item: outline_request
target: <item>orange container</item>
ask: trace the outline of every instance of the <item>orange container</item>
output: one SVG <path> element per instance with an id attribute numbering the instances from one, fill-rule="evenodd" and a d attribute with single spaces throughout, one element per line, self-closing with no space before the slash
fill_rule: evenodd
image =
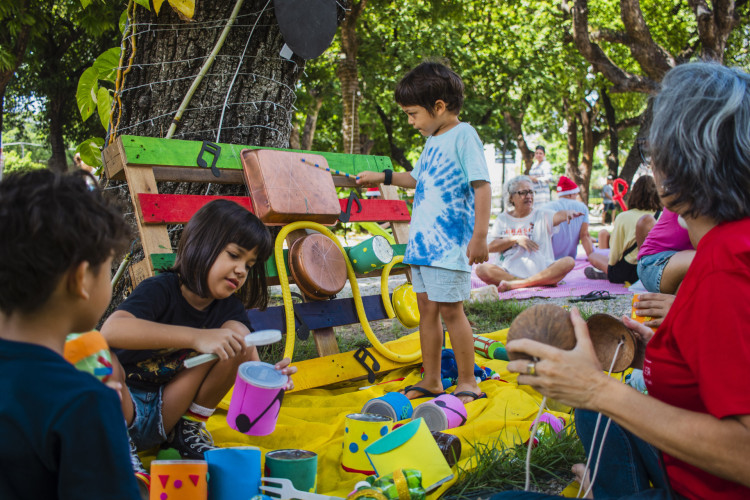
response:
<path id="1" fill-rule="evenodd" d="M 644 323 L 653 319 L 653 317 L 649 316 L 638 316 L 637 314 L 636 303 L 638 302 L 639 294 L 633 294 L 632 300 L 631 319 L 640 323 Z M 654 332 L 658 328 L 651 327 Z"/>

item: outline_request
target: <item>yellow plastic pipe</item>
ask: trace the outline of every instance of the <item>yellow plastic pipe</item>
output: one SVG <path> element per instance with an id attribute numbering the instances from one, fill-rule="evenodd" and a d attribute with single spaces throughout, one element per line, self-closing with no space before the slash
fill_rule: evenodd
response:
<path id="1" fill-rule="evenodd" d="M 381 343 L 371 328 L 367 319 L 360 293 L 355 273 L 348 256 L 338 239 L 329 229 L 320 224 L 307 221 L 297 221 L 284 226 L 276 237 L 274 252 L 279 280 L 281 286 L 286 320 L 286 340 L 284 357 L 292 358 L 295 340 L 295 323 L 293 307 L 287 272 L 283 257 L 283 241 L 289 233 L 299 229 L 311 229 L 317 231 L 332 240 L 343 254 L 347 268 L 347 274 L 351 287 L 357 315 L 366 336 L 377 352 L 392 361 L 402 363 L 411 363 L 421 358 L 421 348 L 410 354 L 401 354 L 393 352 Z M 391 318 L 395 316 L 389 299 L 384 301 L 385 308 Z M 381 280 L 381 293 L 382 291 L 382 278 Z"/>

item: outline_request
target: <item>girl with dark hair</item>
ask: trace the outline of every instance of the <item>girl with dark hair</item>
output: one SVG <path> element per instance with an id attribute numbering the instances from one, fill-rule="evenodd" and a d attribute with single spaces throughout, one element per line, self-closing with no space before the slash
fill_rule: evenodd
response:
<path id="1" fill-rule="evenodd" d="M 641 218 L 648 215 L 652 216 L 662 207 L 653 177 L 644 175 L 638 178 L 633 185 L 628 197 L 628 210 L 616 216 L 609 245 L 609 257 L 595 252 L 588 256 L 588 260 L 592 263 L 593 267 L 588 267 L 583 271 L 588 279 L 607 279 L 612 283 L 635 283 L 638 279 L 637 269 L 638 243 L 636 236 L 636 226 Z"/>
<path id="2" fill-rule="evenodd" d="M 204 452 L 213 448 L 213 440 L 204 425 L 235 381 L 237 369 L 242 362 L 259 360 L 257 349 L 245 345 L 245 337 L 252 330 L 245 307 L 265 307 L 268 299 L 264 266 L 272 250 L 272 240 L 268 230 L 255 215 L 233 202 L 218 199 L 202 207 L 186 225 L 178 249 L 174 268 L 142 282 L 107 320 L 100 330 L 119 358 L 129 391 L 123 391 L 123 408 L 131 439 L 137 449 L 148 449 L 160 444 L 177 449 L 185 459 L 202 459 Z M 184 369 L 184 360 L 202 353 L 214 353 L 219 360 Z M 285 374 L 295 373 L 297 368 L 289 367 L 290 360 L 286 358 L 275 365 Z"/>

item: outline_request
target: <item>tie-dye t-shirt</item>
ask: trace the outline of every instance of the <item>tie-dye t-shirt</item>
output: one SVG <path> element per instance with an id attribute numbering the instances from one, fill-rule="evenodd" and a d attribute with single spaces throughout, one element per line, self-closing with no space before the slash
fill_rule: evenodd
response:
<path id="1" fill-rule="evenodd" d="M 430 266 L 467 272 L 471 270 L 465 253 L 473 233 L 474 223 L 474 191 L 470 183 L 476 180 L 490 181 L 482 143 L 473 127 L 465 123 L 461 123 L 443 134 L 428 137 L 423 151 L 411 175 L 417 180 L 408 242 L 403 262 L 414 265 Z"/>

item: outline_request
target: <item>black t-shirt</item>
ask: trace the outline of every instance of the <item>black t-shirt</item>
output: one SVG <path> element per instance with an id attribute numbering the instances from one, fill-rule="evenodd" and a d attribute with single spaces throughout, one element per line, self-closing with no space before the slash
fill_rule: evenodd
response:
<path id="1" fill-rule="evenodd" d="M 132 313 L 138 319 L 178 326 L 206 329 L 219 328 L 227 321 L 232 320 L 242 323 L 252 330 L 246 311 L 241 301 L 234 295 L 222 300 L 214 300 L 205 310 L 198 310 L 191 306 L 181 293 L 179 279 L 175 273 L 167 272 L 144 280 L 117 309 Z M 136 350 L 116 349 L 115 353 L 126 371 L 128 385 L 151 390 L 167 383 L 182 369 L 184 360 L 197 354 L 193 349 Z"/>
<path id="2" fill-rule="evenodd" d="M 55 351 L 38 345 L 0 339 L 0 462 L 0 499 L 33 500 L 92 499 L 141 500 L 130 460 L 126 427 L 117 393 L 89 374 L 78 370 Z"/>

